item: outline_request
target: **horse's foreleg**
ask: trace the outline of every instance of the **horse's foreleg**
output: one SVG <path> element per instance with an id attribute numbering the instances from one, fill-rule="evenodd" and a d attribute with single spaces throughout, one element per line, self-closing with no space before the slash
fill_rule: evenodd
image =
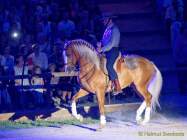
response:
<path id="1" fill-rule="evenodd" d="M 80 89 L 79 92 L 78 92 L 74 95 L 72 99 L 72 103 L 71 107 L 72 115 L 77 119 L 81 121 L 83 120 L 83 117 L 79 114 L 77 113 L 76 102 L 78 99 L 88 94 L 88 92 L 82 89 Z"/>
<path id="2" fill-rule="evenodd" d="M 98 91 L 97 94 L 98 103 L 99 107 L 100 115 L 100 122 L 101 128 L 105 126 L 106 124 L 105 109 L 104 109 L 105 95 L 104 91 Z"/>

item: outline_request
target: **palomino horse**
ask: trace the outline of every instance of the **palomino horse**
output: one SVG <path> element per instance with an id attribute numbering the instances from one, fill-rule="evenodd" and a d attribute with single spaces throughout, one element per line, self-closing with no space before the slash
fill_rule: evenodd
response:
<path id="1" fill-rule="evenodd" d="M 105 95 L 108 85 L 108 77 L 103 70 L 100 65 L 100 59 L 99 55 L 92 45 L 85 41 L 80 39 L 70 41 L 65 44 L 64 55 L 67 65 L 67 67 L 71 67 L 78 64 L 80 69 L 78 78 L 81 86 L 81 89 L 73 96 L 72 101 L 72 105 L 71 107 L 73 116 L 80 120 L 83 119 L 81 115 L 77 113 L 76 105 L 76 101 L 80 98 L 90 93 L 96 94 L 98 101 L 99 108 L 100 114 L 100 123 L 102 127 L 106 124 L 105 111 L 104 109 Z M 123 62 L 121 59 L 117 60 L 114 66 L 117 72 L 121 87 L 124 88 L 128 86 L 133 83 L 140 94 L 144 99 L 143 103 L 139 107 L 136 114 L 136 120 L 138 123 L 145 124 L 149 122 L 150 118 L 151 111 L 155 110 L 156 106 L 160 106 L 158 100 L 160 92 L 162 85 L 162 77 L 160 72 L 156 66 L 152 62 L 142 57 L 133 55 L 129 56 L 123 58 Z M 142 115 L 145 109 L 145 115 L 143 120 Z"/>

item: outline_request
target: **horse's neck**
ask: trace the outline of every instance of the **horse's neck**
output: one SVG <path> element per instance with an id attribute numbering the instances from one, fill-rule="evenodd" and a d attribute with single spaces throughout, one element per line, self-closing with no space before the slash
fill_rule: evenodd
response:
<path id="1" fill-rule="evenodd" d="M 100 68 L 103 72 L 107 74 L 108 73 L 106 69 L 106 57 L 102 55 L 100 55 Z"/>
<path id="2" fill-rule="evenodd" d="M 88 61 L 84 59 L 80 59 L 79 63 L 80 69 L 80 71 L 85 72 L 89 72 L 91 68 L 95 67 L 94 66 L 94 64 L 93 64 Z"/>

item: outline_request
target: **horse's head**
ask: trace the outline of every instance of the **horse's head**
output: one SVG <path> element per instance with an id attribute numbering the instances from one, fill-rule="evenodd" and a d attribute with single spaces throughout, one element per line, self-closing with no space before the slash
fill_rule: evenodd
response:
<path id="1" fill-rule="evenodd" d="M 88 64 L 94 65 L 98 68 L 99 68 L 100 62 L 99 58 L 96 51 L 93 46 L 89 43 L 81 39 L 76 39 L 78 40 L 73 40 L 66 43 L 64 49 L 64 58 L 66 65 L 66 70 L 70 69 L 70 71 L 73 67 L 75 68 L 76 63 L 79 62 L 80 69 L 83 65 Z M 80 64 L 84 64 L 82 65 Z"/>
<path id="2" fill-rule="evenodd" d="M 69 71 L 67 72 L 74 71 L 75 70 L 75 66 L 78 60 L 78 55 L 73 48 L 73 46 L 70 46 L 72 45 L 67 43 L 64 48 L 63 53 L 63 55 L 65 63 L 65 71 Z"/>

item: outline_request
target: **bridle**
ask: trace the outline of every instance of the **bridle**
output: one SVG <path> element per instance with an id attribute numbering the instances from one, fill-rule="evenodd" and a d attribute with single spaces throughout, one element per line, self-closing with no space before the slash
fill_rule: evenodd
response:
<path id="1" fill-rule="evenodd" d="M 93 65 L 90 69 L 90 70 L 85 71 L 84 68 L 91 63 L 87 62 L 80 67 L 82 68 L 78 67 L 80 68 L 76 68 L 75 65 L 77 65 L 72 62 L 74 61 L 69 61 L 71 62 L 66 63 L 65 66 L 70 65 L 74 66 L 74 68 L 75 66 L 74 70 L 79 72 L 78 76 L 79 74 L 79 79 L 84 80 L 82 79 L 87 78 L 83 81 L 86 81 L 87 82 L 93 75 L 95 71 L 96 67 L 93 63 Z M 72 49 L 71 48 L 72 53 L 71 54 L 71 56 L 67 56 L 66 54 L 66 57 L 70 57 L 71 59 L 72 60 L 73 56 L 72 55 L 74 55 L 76 60 L 80 59 L 80 56 L 77 56 L 74 50 Z M 108 73 L 107 75 L 103 70 L 104 75 L 105 73 L 106 79 L 106 85 L 105 90 L 105 92 L 108 86 L 109 82 L 109 81 L 107 77 L 108 77 Z M 85 74 L 83 74 L 80 78 L 80 72 L 84 72 L 83 73 L 85 72 Z M 63 49 L 66 51 L 67 51 L 67 49 Z"/>
<path id="2" fill-rule="evenodd" d="M 68 65 L 73 66 L 74 66 L 74 69 L 72 70 L 79 71 L 79 76 L 81 71 L 82 72 L 84 73 L 85 72 L 85 74 L 78 78 L 82 79 L 85 78 L 89 75 L 90 75 L 86 80 L 92 77 L 93 73 L 94 73 L 95 69 L 96 68 L 94 64 L 93 65 L 90 70 L 85 71 L 84 69 L 84 68 L 91 63 L 87 62 L 80 67 L 82 68 L 78 67 L 80 68 L 76 68 L 76 65 L 75 67 L 76 64 L 75 65 L 73 61 L 68 61 L 70 62 L 64 64 L 64 67 Z M 71 58 L 71 60 L 73 59 L 73 55 L 74 55 L 76 60 L 80 59 L 79 55 L 78 57 L 77 55 L 73 49 L 71 49 L 72 54 L 70 55 L 72 56 L 67 56 L 66 54 L 66 56 Z M 67 49 L 64 49 L 64 51 L 67 51 Z M 91 76 L 90 74 L 91 72 Z"/>

